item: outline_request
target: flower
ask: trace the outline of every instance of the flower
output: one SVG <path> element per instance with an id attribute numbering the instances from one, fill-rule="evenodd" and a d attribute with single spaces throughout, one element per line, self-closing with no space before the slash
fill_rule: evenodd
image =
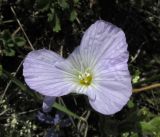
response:
<path id="1" fill-rule="evenodd" d="M 87 29 L 83 36 L 80 46 L 75 49 L 69 56 L 67 59 L 64 59 L 54 52 L 44 49 L 39 50 L 30 52 L 25 59 L 23 65 L 24 67 L 23 72 L 25 80 L 29 87 L 42 94 L 43 95 L 56 97 L 66 95 L 72 92 L 86 95 L 88 96 L 90 105 L 97 111 L 103 114 L 108 115 L 113 114 L 121 110 L 127 102 L 132 94 L 132 90 L 131 79 L 127 64 L 128 58 L 127 44 L 124 32 L 119 28 L 112 24 L 101 20 L 98 20 Z"/>

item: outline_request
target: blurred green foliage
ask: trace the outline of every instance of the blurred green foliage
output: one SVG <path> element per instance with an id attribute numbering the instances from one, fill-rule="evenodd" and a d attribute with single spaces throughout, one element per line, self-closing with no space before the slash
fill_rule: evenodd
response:
<path id="1" fill-rule="evenodd" d="M 69 0 L 45 0 L 47 1 L 41 0 L 37 0 L 33 3 L 37 11 L 37 13 L 40 17 L 41 14 L 47 14 L 47 19 L 48 21 L 51 25 L 54 32 L 59 32 L 61 29 L 61 21 L 63 21 L 63 19 L 62 19 L 64 15 L 64 12 L 66 17 L 67 15 L 68 20 L 72 22 L 76 19 L 78 14 L 77 13 L 76 9 L 79 3 L 79 0 L 67 1 Z"/>
<path id="2" fill-rule="evenodd" d="M 41 123 L 36 119 L 36 115 L 42 104 L 38 100 L 39 96 L 26 87 L 22 74 L 22 69 L 21 65 L 25 56 L 29 52 L 32 50 L 28 43 L 28 42 L 16 19 L 18 19 L 35 49 L 46 48 L 62 54 L 66 58 L 80 42 L 83 32 L 91 23 L 100 18 L 110 22 L 122 28 L 126 35 L 130 54 L 129 67 L 132 77 L 133 87 L 137 88 L 143 86 L 160 81 L 160 54 L 159 56 L 160 50 L 159 46 L 160 40 L 160 2 L 155 0 L 111 0 L 107 1 L 101 0 L 37 0 L 2 0 L 0 3 L 0 72 L 0 136 L 5 137 L 39 137 L 46 136 L 49 129 L 53 128 L 54 126 Z M 90 115 L 88 121 L 88 137 L 160 137 L 160 95 L 159 88 L 142 93 L 133 95 L 131 99 L 123 110 L 113 116 L 103 116 L 94 111 Z M 61 109 L 73 118 L 74 117 L 79 118 L 78 114 L 83 116 L 86 114 L 86 111 L 91 109 L 85 99 L 85 97 L 71 95 L 70 97 L 62 97 L 66 107 L 62 106 L 58 104 L 54 106 L 57 109 Z M 70 127 L 59 130 L 66 134 L 62 136 L 71 137 L 80 137 L 85 135 L 77 128 L 80 122 L 76 119 L 72 119 L 73 123 Z M 16 13 L 16 18 L 11 9 L 11 5 Z M 82 128 L 86 128 L 86 123 L 82 123 Z M 56 111 L 57 110 L 53 109 L 53 116 Z"/>
<path id="3" fill-rule="evenodd" d="M 2 46 L 2 49 L 1 54 L 4 54 L 4 56 L 15 56 L 15 49 L 21 47 L 22 47 L 26 44 L 26 40 L 22 37 L 11 35 L 12 34 L 8 31 L 10 30 L 5 30 L 1 32 L 0 35 L 0 42 Z"/>
<path id="4" fill-rule="evenodd" d="M 142 130 L 145 135 L 148 135 L 158 137 L 160 136 L 160 117 L 158 116 L 156 117 L 155 117 L 149 121 L 147 123 L 146 121 L 144 122 L 139 123 L 141 124 Z"/>

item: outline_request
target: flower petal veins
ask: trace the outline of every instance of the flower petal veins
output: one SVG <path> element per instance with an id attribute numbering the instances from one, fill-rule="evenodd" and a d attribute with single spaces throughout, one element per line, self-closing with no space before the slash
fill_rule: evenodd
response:
<path id="1" fill-rule="evenodd" d="M 55 53 L 47 50 L 40 50 L 31 52 L 26 58 L 24 62 L 24 71 L 23 71 L 26 83 L 33 89 L 44 95 L 49 96 L 53 96 L 55 97 L 65 95 L 71 92 L 73 92 L 87 95 L 89 97 L 89 101 L 92 107 L 97 111 L 103 114 L 108 115 L 113 114 L 121 110 L 126 103 L 129 99 L 132 93 L 131 77 L 129 72 L 127 63 L 129 54 L 128 55 L 126 39 L 124 32 L 119 28 L 111 23 L 100 20 L 90 26 L 86 31 L 83 36 L 80 46 L 75 49 L 66 60 Z"/>
<path id="2" fill-rule="evenodd" d="M 51 51 L 44 49 L 40 49 L 42 50 L 33 51 L 28 54 L 24 61 L 23 66 L 23 74 L 26 82 L 29 87 L 34 90 L 46 96 L 53 96 L 55 97 L 65 95 L 71 92 L 72 83 L 71 83 L 63 78 L 59 73 L 59 69 L 55 69 L 55 64 L 57 61 L 60 62 L 64 60 L 64 59 L 57 54 Z"/>
<path id="3" fill-rule="evenodd" d="M 82 88 L 78 88 L 74 91 L 77 93 L 81 93 L 89 96 L 89 101 L 92 107 L 97 111 L 104 114 L 113 114 L 121 110 L 123 106 L 127 103 L 132 93 L 131 77 L 129 72 L 127 63 L 129 54 L 128 55 L 126 39 L 124 32 L 119 28 L 112 24 L 101 20 L 99 20 L 90 26 L 84 34 L 81 43 L 80 47 L 76 48 L 73 52 L 68 58 L 67 60 L 71 66 L 81 72 L 85 72 L 86 69 L 90 70 L 92 77 L 92 81 L 90 85 L 86 88 L 80 89 Z"/>

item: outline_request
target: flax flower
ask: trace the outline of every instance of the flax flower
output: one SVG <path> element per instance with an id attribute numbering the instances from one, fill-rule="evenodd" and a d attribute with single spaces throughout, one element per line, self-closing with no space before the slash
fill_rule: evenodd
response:
<path id="1" fill-rule="evenodd" d="M 30 88 L 46 96 L 57 97 L 69 94 L 70 93 L 77 93 L 86 95 L 89 99 L 89 102 L 93 109 L 101 113 L 106 115 L 113 114 L 121 110 L 130 98 L 132 92 L 131 79 L 128 69 L 127 60 L 128 62 L 128 56 L 127 45 L 125 35 L 123 31 L 119 28 L 108 22 L 100 20 L 90 26 L 86 31 L 83 36 L 80 46 L 75 49 L 69 56 L 67 59 L 60 57 L 57 53 L 44 49 L 39 50 L 30 52 L 25 59 L 23 66 L 24 66 L 23 72 L 26 82 Z"/>

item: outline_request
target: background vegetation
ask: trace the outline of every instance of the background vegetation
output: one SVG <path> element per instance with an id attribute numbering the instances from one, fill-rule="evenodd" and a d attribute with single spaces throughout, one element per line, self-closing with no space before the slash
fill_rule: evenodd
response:
<path id="1" fill-rule="evenodd" d="M 160 58 L 160 0 L 107 0 L 46 0 L 0 0 L 0 137 L 87 137 L 160 137 L 160 87 Z M 22 63 L 27 53 L 35 49 L 46 48 L 55 51 L 66 58 L 80 42 L 83 33 L 96 19 L 102 19 L 110 22 L 122 28 L 126 35 L 130 53 L 129 68 L 133 78 L 133 86 L 135 90 L 131 99 L 122 111 L 112 116 L 103 116 L 92 110 L 86 101 L 84 96 L 78 96 L 70 95 L 57 99 L 58 104 L 55 105 L 51 114 L 54 118 L 54 114 L 61 110 L 66 114 L 58 124 L 55 124 L 39 121 L 36 116 L 41 107 L 42 99 L 38 94 L 34 94 L 25 84 L 22 74 Z M 66 119 L 71 121 L 67 124 Z"/>

